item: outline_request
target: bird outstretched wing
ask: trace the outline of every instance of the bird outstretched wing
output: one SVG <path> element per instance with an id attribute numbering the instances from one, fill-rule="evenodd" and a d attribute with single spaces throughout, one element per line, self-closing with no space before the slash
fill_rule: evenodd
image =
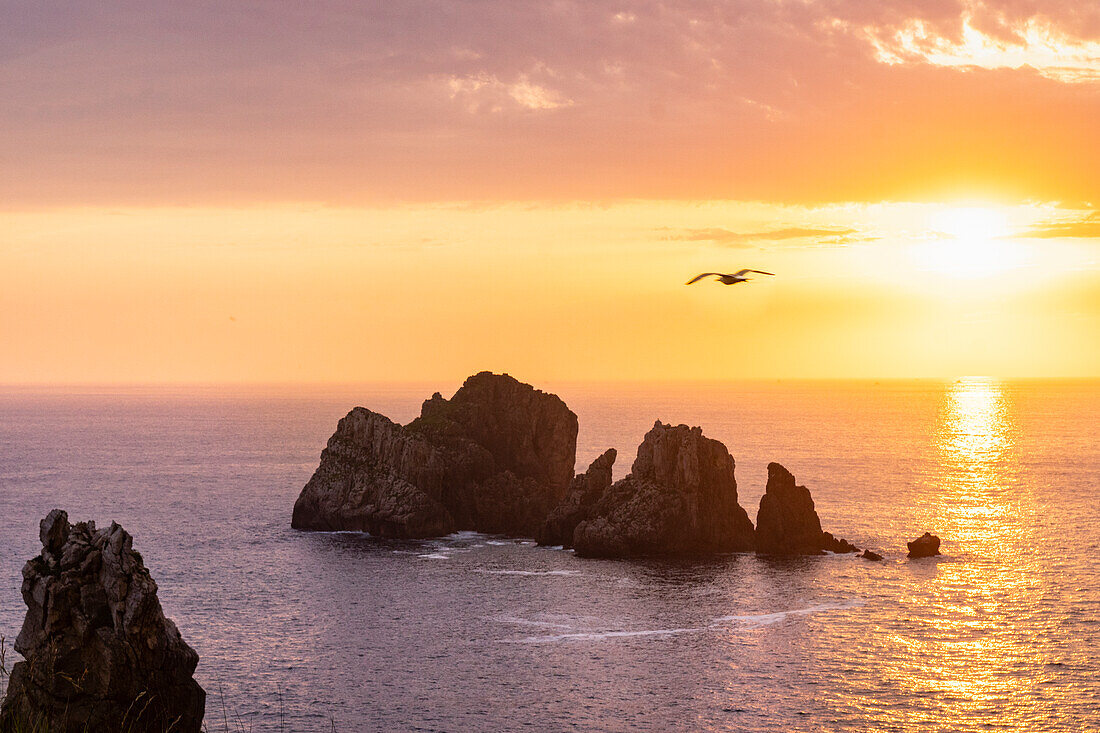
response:
<path id="1" fill-rule="evenodd" d="M 686 283 L 688 285 L 692 284 L 706 277 L 711 276 L 716 276 L 721 275 L 718 273 L 708 272 L 697 275 Z"/>
<path id="2" fill-rule="evenodd" d="M 773 273 L 751 269 L 746 268 L 739 271 L 734 275 L 740 277 L 748 273 L 755 273 L 769 275 L 774 276 L 775 274 Z"/>

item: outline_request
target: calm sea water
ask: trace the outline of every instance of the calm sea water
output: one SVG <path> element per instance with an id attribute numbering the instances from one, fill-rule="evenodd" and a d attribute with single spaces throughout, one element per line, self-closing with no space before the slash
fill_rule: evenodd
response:
<path id="1" fill-rule="evenodd" d="M 1100 730 L 1100 382 L 1029 383 L 972 379 L 955 382 L 808 383 L 642 386 L 550 385 L 580 417 L 578 468 L 612 445 L 621 451 L 617 477 L 626 473 L 642 436 L 656 419 L 700 425 L 735 455 L 741 503 L 754 518 L 769 461 L 780 461 L 811 489 L 825 529 L 889 556 L 882 565 L 840 555 L 780 561 L 736 554 L 704 562 L 596 561 L 510 539 L 466 533 L 430 542 L 381 542 L 359 534 L 302 534 L 289 528 L 292 505 L 340 416 L 359 403 L 405 423 L 436 388 L 448 394 L 458 383 L 325 389 L 101 389 L 0 391 L 0 631 L 11 640 L 21 624 L 20 567 L 39 550 L 37 523 L 54 506 L 67 509 L 73 520 L 119 521 L 130 531 L 159 585 L 162 604 L 201 658 L 197 675 L 209 694 L 206 719 L 215 727 L 317 731 L 631 730 L 834 731 Z M 943 538 L 943 559 L 906 562 L 904 543 L 929 529 Z"/>

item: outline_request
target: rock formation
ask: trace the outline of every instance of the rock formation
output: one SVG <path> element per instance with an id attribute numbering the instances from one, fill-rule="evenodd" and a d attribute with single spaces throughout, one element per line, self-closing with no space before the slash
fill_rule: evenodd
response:
<path id="1" fill-rule="evenodd" d="M 940 538 L 927 532 L 915 540 L 907 543 L 908 549 L 908 556 L 911 558 L 919 558 L 939 555 Z"/>
<path id="2" fill-rule="evenodd" d="M 436 536 L 462 529 L 533 537 L 551 510 L 563 499 L 573 477 L 578 426 L 576 415 L 557 396 L 539 391 L 508 376 L 483 372 L 470 377 L 449 401 L 437 393 L 423 403 L 421 416 L 404 427 L 359 406 L 342 419 L 321 456 L 321 463 L 294 505 L 292 527 L 315 530 L 362 530 L 381 537 L 414 538 Z"/>
<path id="3" fill-rule="evenodd" d="M 756 548 L 759 553 L 783 555 L 820 554 L 825 551 L 846 553 L 859 551 L 855 546 L 822 530 L 813 500 L 808 489 L 803 486 L 797 486 L 793 475 L 778 463 L 770 463 L 768 467 L 768 478 L 765 493 L 761 498 L 756 525 Z"/>
<path id="4" fill-rule="evenodd" d="M 201 730 L 206 694 L 192 677 L 199 656 L 183 641 L 175 624 L 164 616 L 157 595 L 157 587 L 132 544 L 131 536 L 117 524 L 97 531 L 93 522 L 70 525 L 65 511 L 53 510 L 39 525 L 43 552 L 28 562 L 23 569 L 22 595 L 29 609 L 14 648 L 26 658 L 14 666 L 0 713 L 0 730 L 47 730 L 56 733 L 117 730 L 192 733 Z"/>
<path id="5" fill-rule="evenodd" d="M 882 555 L 868 549 L 865 549 L 862 554 L 859 555 L 860 558 L 866 559 L 872 561 L 881 561 L 884 559 Z"/>
<path id="6" fill-rule="evenodd" d="M 404 427 L 379 414 L 358 406 L 342 419 L 322 454 L 320 464 L 294 504 L 292 527 L 311 530 L 358 530 L 389 538 L 425 538 L 463 530 L 536 537 L 540 544 L 573 547 L 580 556 L 621 557 L 656 555 L 687 555 L 756 550 L 770 554 L 810 554 L 859 551 L 853 545 L 822 530 L 809 492 L 778 464 L 770 464 L 767 490 L 761 501 L 758 530 L 738 503 L 733 459 L 722 443 L 704 437 L 700 429 L 656 423 L 639 447 L 630 475 L 612 484 L 613 448 L 596 459 L 584 474 L 573 476 L 578 428 L 577 418 L 560 399 L 506 376 L 483 372 L 470 377 L 449 401 L 437 393 L 423 403 L 421 416 Z"/>
<path id="7" fill-rule="evenodd" d="M 563 501 L 553 510 L 540 529 L 537 537 L 539 545 L 560 545 L 571 548 L 575 527 L 589 515 L 593 507 L 603 494 L 612 484 L 612 469 L 617 456 L 616 450 L 612 448 L 593 461 L 586 472 L 575 476 Z"/>
<path id="8" fill-rule="evenodd" d="M 674 427 L 657 421 L 640 446 L 630 475 L 605 488 L 593 504 L 590 496 L 575 503 L 582 509 L 572 515 L 567 508 L 561 513 L 570 520 L 561 524 L 562 529 L 578 518 L 571 539 L 577 555 L 593 557 L 623 557 L 656 555 L 679 556 L 751 550 L 753 546 L 753 526 L 744 509 L 738 504 L 733 459 L 722 443 L 704 437 L 700 428 L 680 425 Z M 607 453 L 592 466 L 598 470 L 588 482 L 592 487 L 606 483 L 605 467 L 596 465 L 610 457 Z M 545 538 L 555 531 L 555 527 L 547 527 Z M 562 534 L 562 544 L 570 544 Z M 562 516 L 555 513 L 555 521 Z"/>

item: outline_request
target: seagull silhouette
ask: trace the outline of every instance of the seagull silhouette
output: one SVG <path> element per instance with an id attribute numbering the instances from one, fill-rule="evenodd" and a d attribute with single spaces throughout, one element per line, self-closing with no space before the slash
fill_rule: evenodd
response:
<path id="1" fill-rule="evenodd" d="M 749 273 L 756 273 L 774 276 L 774 273 L 750 269 L 746 268 L 732 274 L 727 274 L 710 272 L 699 274 L 685 284 L 689 285 L 709 276 L 715 276 L 722 284 L 731 285 L 750 280 L 752 279 L 743 276 Z"/>

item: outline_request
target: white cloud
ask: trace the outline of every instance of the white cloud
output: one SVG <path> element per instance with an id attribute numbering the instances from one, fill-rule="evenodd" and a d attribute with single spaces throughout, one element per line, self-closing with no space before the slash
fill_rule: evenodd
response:
<path id="1" fill-rule="evenodd" d="M 1073 38 L 1061 32 L 1050 23 L 1038 17 L 1030 17 L 1004 38 L 995 38 L 974 27 L 974 17 L 968 13 L 962 17 L 961 33 L 954 39 L 938 34 L 930 25 L 919 19 L 910 19 L 897 29 L 865 27 L 862 32 L 875 49 L 875 56 L 878 61 L 892 65 L 918 61 L 946 67 L 994 69 L 1031 67 L 1047 78 L 1069 83 L 1100 82 L 1100 42 Z"/>
<path id="2" fill-rule="evenodd" d="M 525 74 L 520 74 L 515 81 L 508 83 L 491 74 L 482 73 L 463 77 L 451 76 L 446 82 L 452 99 L 462 99 L 470 112 L 484 111 L 501 112 L 508 102 L 524 109 L 537 111 L 548 110 L 571 106 L 574 102 L 556 90 L 534 82 Z"/>

